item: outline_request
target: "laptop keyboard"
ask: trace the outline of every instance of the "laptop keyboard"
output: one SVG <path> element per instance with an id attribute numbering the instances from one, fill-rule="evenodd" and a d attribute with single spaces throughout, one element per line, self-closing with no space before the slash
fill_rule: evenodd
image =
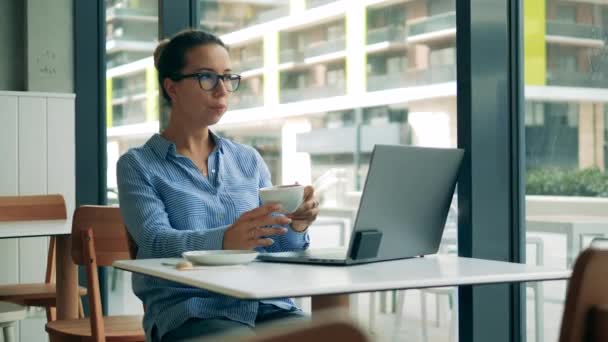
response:
<path id="1" fill-rule="evenodd" d="M 292 252 L 283 252 L 271 253 L 272 256 L 287 257 L 303 257 L 311 259 L 332 259 L 343 260 L 346 258 L 347 250 L 346 248 L 324 248 L 322 249 L 312 249 L 304 251 Z"/>

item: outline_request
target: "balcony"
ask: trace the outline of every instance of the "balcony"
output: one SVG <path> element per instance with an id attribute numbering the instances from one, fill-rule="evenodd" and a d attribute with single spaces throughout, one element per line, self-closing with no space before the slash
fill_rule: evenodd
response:
<path id="1" fill-rule="evenodd" d="M 146 89 L 145 85 L 130 88 L 114 89 L 112 91 L 112 96 L 113 100 L 121 99 L 124 98 L 128 98 L 143 95 L 145 95 Z"/>
<path id="2" fill-rule="evenodd" d="M 450 12 L 430 17 L 417 22 L 409 24 L 408 36 L 407 41 L 413 43 L 417 43 L 449 40 L 450 39 L 454 39 L 456 27 L 456 16 L 455 12 Z"/>
<path id="3" fill-rule="evenodd" d="M 298 50 L 294 49 L 286 49 L 280 51 L 280 55 L 279 60 L 281 64 L 284 63 L 298 62 L 302 62 L 304 57 L 302 52 Z"/>
<path id="4" fill-rule="evenodd" d="M 336 39 L 325 41 L 319 41 L 311 43 L 308 48 L 304 52 L 304 57 L 309 58 L 323 55 L 344 50 L 346 47 L 345 38 Z"/>
<path id="5" fill-rule="evenodd" d="M 306 4 L 306 8 L 308 8 L 308 9 L 317 7 L 331 3 L 337 1 L 335 0 L 307 0 Z"/>
<path id="6" fill-rule="evenodd" d="M 345 95 L 346 88 L 345 83 L 338 83 L 338 84 L 319 86 L 312 86 L 304 88 L 288 89 L 281 89 L 280 94 L 281 103 L 286 103 L 307 100 L 337 96 Z"/>
<path id="7" fill-rule="evenodd" d="M 573 71 L 557 71 L 547 70 L 547 85 L 554 86 L 574 87 L 593 88 L 608 88 L 608 78 L 602 73 L 598 73 L 595 75 L 583 72 Z"/>
<path id="8" fill-rule="evenodd" d="M 212 10 L 208 9 L 203 12 L 204 17 L 200 21 L 201 27 L 213 31 L 218 34 L 222 34 L 231 32 L 245 27 L 247 24 L 244 18 L 239 17 L 222 13 L 216 10 Z"/>
<path id="9" fill-rule="evenodd" d="M 263 23 L 267 22 L 283 17 L 288 16 L 290 11 L 289 6 L 282 6 L 273 9 L 259 12 L 255 18 L 248 25 L 254 25 Z"/>
<path id="10" fill-rule="evenodd" d="M 368 30 L 367 35 L 367 45 L 369 45 L 384 42 L 388 42 L 405 43 L 406 36 L 406 32 L 405 28 L 396 26 L 385 26 L 387 27 L 376 28 Z"/>
<path id="11" fill-rule="evenodd" d="M 407 87 L 420 86 L 435 84 L 456 81 L 456 65 L 445 65 L 443 66 L 436 66 L 429 69 L 419 70 L 395 74 L 377 75 L 368 76 L 368 91 L 374 91 L 399 88 Z"/>
<path id="12" fill-rule="evenodd" d="M 242 72 L 255 69 L 262 68 L 263 66 L 263 58 L 260 56 L 252 56 L 254 57 L 250 57 L 242 59 L 233 63 L 233 68 Z"/>
<path id="13" fill-rule="evenodd" d="M 131 39 L 120 37 L 114 37 L 106 40 L 106 53 L 109 54 L 126 51 L 127 52 L 134 52 L 132 53 L 142 52 L 146 53 L 150 55 L 154 50 L 157 44 L 155 41 L 144 41 L 137 39 Z"/>
<path id="14" fill-rule="evenodd" d="M 229 102 L 230 102 L 229 109 L 232 110 L 243 109 L 263 106 L 264 102 L 263 96 L 261 95 L 245 92 L 241 93 L 237 92 L 237 93 L 233 94 Z"/>
<path id="15" fill-rule="evenodd" d="M 547 21 L 546 29 L 547 41 L 552 42 L 557 42 L 566 43 L 570 42 L 574 44 L 578 39 L 580 46 L 580 40 L 593 40 L 598 41 L 601 46 L 606 31 L 600 26 L 581 24 L 564 22 L 554 21 Z M 570 38 L 564 41 L 563 37 Z M 562 37 L 562 39 L 556 38 L 558 37 Z"/>
<path id="16" fill-rule="evenodd" d="M 121 19 L 137 21 L 157 21 L 158 13 L 157 8 L 131 8 L 115 7 L 111 7 L 106 9 L 106 23 L 117 19 Z"/>

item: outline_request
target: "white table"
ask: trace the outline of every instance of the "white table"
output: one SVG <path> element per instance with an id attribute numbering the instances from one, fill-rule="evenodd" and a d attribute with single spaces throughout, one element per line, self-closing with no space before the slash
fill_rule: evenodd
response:
<path id="1" fill-rule="evenodd" d="M 43 220 L 39 221 L 0 222 L 0 238 L 16 238 L 46 236 L 56 236 L 56 270 L 57 306 L 57 319 L 73 319 L 78 318 L 78 300 L 77 267 L 73 262 L 71 256 L 71 220 Z"/>
<path id="2" fill-rule="evenodd" d="M 345 306 L 343 294 L 402 289 L 412 289 L 433 287 L 488 284 L 552 280 L 561 280 L 569 278 L 571 272 L 567 270 L 446 255 L 381 262 L 351 266 L 332 266 L 255 262 L 247 265 L 206 267 L 197 270 L 181 271 L 161 263 L 175 263 L 181 259 L 148 259 L 116 261 L 113 266 L 124 270 L 148 275 L 185 284 L 240 299 L 268 299 L 286 297 L 299 297 L 312 296 L 313 310 L 335 306 Z M 324 303 L 315 305 L 315 301 Z"/>

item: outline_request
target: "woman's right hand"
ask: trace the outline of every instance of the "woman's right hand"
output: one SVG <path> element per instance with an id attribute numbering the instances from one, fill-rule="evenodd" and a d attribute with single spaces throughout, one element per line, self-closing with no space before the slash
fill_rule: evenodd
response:
<path id="1" fill-rule="evenodd" d="M 230 250 L 248 250 L 260 247 L 266 247 L 272 245 L 274 241 L 267 237 L 277 235 L 282 235 L 287 232 L 287 228 L 282 227 L 274 228 L 267 227 L 274 225 L 285 225 L 291 223 L 291 219 L 284 216 L 271 216 L 272 213 L 280 210 L 280 206 L 273 204 L 267 204 L 242 214 L 236 222 L 224 232 L 223 249 Z"/>

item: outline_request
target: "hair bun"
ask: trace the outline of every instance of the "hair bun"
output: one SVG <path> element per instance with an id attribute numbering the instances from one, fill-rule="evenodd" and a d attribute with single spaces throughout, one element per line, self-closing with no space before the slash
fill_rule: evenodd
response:
<path id="1" fill-rule="evenodd" d="M 165 47 L 166 47 L 170 40 L 168 39 L 164 39 L 160 41 L 159 42 L 157 46 L 154 51 L 153 55 L 154 59 L 154 64 L 157 69 L 158 69 L 159 61 L 163 51 Z"/>

